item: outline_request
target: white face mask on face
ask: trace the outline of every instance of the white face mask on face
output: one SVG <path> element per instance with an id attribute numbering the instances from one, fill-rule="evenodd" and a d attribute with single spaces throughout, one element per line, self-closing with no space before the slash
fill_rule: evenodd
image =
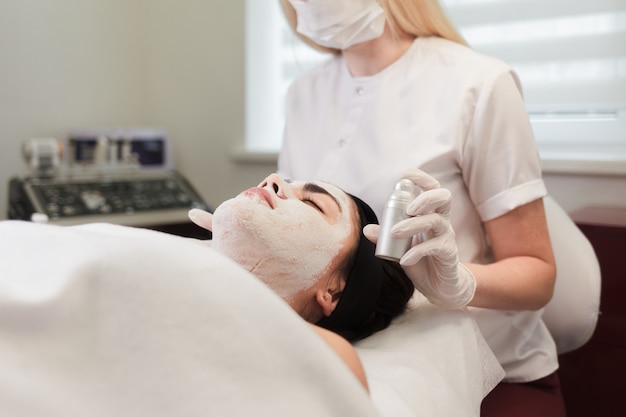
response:
<path id="1" fill-rule="evenodd" d="M 383 34 L 385 23 L 384 11 L 375 0 L 289 0 L 296 12 L 298 22 L 297 31 L 322 46 L 338 49 L 345 49 L 353 45 L 377 38 Z"/>
<path id="2" fill-rule="evenodd" d="M 290 192 L 290 187 L 301 186 L 301 181 L 293 184 L 282 184 L 287 198 L 277 198 L 271 187 L 266 187 L 275 205 L 273 209 L 258 194 L 246 192 L 221 204 L 215 211 L 213 218 L 213 237 L 212 248 L 226 255 L 247 269 L 264 282 L 282 298 L 289 301 L 299 292 L 311 288 L 328 268 L 344 246 L 352 230 L 350 218 L 350 201 L 348 196 L 337 188 L 325 184 L 323 188 L 327 189 L 339 202 L 341 210 L 332 224 L 323 218 L 318 211 L 297 198 Z"/>

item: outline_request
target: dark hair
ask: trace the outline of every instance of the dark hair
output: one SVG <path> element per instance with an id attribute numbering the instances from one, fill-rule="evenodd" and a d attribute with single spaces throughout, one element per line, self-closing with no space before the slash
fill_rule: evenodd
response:
<path id="1" fill-rule="evenodd" d="M 366 224 L 378 224 L 378 220 L 371 207 L 357 197 L 348 194 L 354 202 L 359 216 L 359 241 L 356 249 L 349 258 L 347 265 L 346 284 L 336 307 L 332 314 L 318 321 L 318 325 L 339 334 L 350 341 L 360 340 L 387 327 L 394 318 L 405 311 L 407 303 L 414 293 L 414 286 L 400 265 L 396 262 L 380 259 L 375 256 L 375 245 L 364 236 L 362 230 Z"/>

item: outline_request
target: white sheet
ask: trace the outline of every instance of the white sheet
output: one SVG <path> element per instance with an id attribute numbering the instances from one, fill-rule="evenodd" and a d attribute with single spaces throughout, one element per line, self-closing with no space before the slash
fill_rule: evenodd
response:
<path id="1" fill-rule="evenodd" d="M 504 371 L 487 345 L 474 320 L 463 310 L 450 311 L 434 306 L 421 297 L 412 310 L 395 320 L 390 327 L 356 344 L 357 351 L 363 362 L 368 378 L 372 400 L 383 417 L 451 416 L 458 417 L 480 415 L 480 404 L 485 395 L 504 377 Z"/>
<path id="2" fill-rule="evenodd" d="M 476 369 L 476 363 L 490 364 L 493 358 L 486 354 L 469 318 L 462 312 L 441 312 L 425 304 L 398 322 L 392 328 L 358 344 L 371 383 L 373 402 L 343 364 L 293 311 L 260 282 L 227 259 L 205 247 L 201 242 L 146 230 L 110 225 L 65 227 L 6 221 L 0 223 L 0 414 L 14 417 L 86 415 L 93 416 L 201 416 L 212 415 L 244 416 L 331 416 L 474 415 L 486 387 L 494 386 L 499 377 Z M 449 414 L 450 407 L 441 403 L 458 401 L 460 412 Z M 435 354 L 449 344 L 460 345 L 444 354 Z"/>

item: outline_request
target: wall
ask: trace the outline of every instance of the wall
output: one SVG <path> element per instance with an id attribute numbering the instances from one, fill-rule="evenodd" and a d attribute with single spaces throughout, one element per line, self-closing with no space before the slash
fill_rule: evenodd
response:
<path id="1" fill-rule="evenodd" d="M 244 0 L 215 1 L 195 0 L 145 0 L 148 17 L 150 38 L 146 43 L 149 59 L 150 88 L 148 95 L 152 123 L 166 126 L 174 141 L 177 168 L 190 179 L 210 205 L 214 206 L 244 189 L 256 184 L 269 173 L 275 171 L 275 164 L 252 163 L 242 164 L 233 162 L 230 157 L 231 149 L 238 144 L 242 144 L 245 136 L 245 35 L 244 31 L 245 17 Z"/>
<path id="2" fill-rule="evenodd" d="M 133 126 L 153 125 L 166 128 L 174 143 L 176 167 L 193 182 L 209 203 L 220 202 L 274 170 L 274 164 L 236 164 L 229 160 L 230 147 L 244 139 L 244 1 L 160 0 L 2 0 L 0 8 L 0 219 L 6 218 L 8 180 L 14 175 L 25 176 L 29 172 L 21 156 L 21 142 L 27 138 L 49 136 L 64 139 L 70 129 L 84 127 Z"/>
<path id="3" fill-rule="evenodd" d="M 7 182 L 11 175 L 27 173 L 21 158 L 21 141 L 26 138 L 47 136 L 62 137 L 69 128 L 80 126 L 96 126 L 114 124 L 143 123 L 146 86 L 141 77 L 143 50 L 136 35 L 140 30 L 134 23 L 139 15 L 137 4 L 123 0 L 94 1 L 58 0 L 43 2 L 35 0 L 5 0 L 0 3 L 0 194 L 1 219 L 5 217 L 7 204 Z"/>
<path id="4" fill-rule="evenodd" d="M 579 209 L 590 206 L 615 207 L 622 207 L 626 208 L 626 175 L 596 175 L 564 174 L 548 173 L 544 173 L 544 179 L 549 192 L 560 204 L 567 212 L 572 212 Z M 626 170 L 626 163 L 624 163 L 624 170 Z"/>
<path id="5" fill-rule="evenodd" d="M 232 148 L 243 142 L 245 125 L 245 88 L 244 0 L 213 1 L 197 0 L 3 0 L 0 4 L 0 169 L 0 219 L 6 218 L 8 179 L 14 175 L 26 175 L 28 171 L 21 158 L 21 140 L 45 135 L 63 139 L 69 129 L 80 127 L 151 125 L 166 128 L 174 144 L 176 166 L 198 189 L 210 205 L 214 205 L 253 184 L 275 169 L 275 162 L 236 162 L 230 157 Z M 592 203 L 626 207 L 626 178 L 614 176 L 591 176 L 550 174 L 545 177 L 550 191 L 569 211 Z"/>

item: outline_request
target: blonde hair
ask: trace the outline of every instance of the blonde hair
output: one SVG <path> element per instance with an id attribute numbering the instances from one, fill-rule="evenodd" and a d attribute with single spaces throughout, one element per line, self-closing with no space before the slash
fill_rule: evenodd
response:
<path id="1" fill-rule="evenodd" d="M 393 37 L 397 37 L 402 34 L 417 37 L 435 36 L 465 45 L 468 45 L 441 8 L 438 0 L 376 0 L 385 12 L 388 27 Z M 280 0 L 281 5 L 288 22 L 297 36 L 310 46 L 318 50 L 337 54 L 342 51 L 320 46 L 310 39 L 296 32 L 297 18 L 295 10 L 288 0 Z"/>

